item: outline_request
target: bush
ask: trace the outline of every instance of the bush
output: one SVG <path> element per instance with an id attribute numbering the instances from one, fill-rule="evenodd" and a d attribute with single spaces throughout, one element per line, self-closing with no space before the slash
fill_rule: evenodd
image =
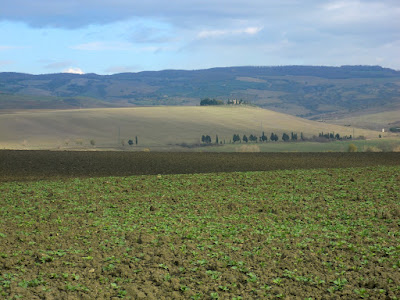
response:
<path id="1" fill-rule="evenodd" d="M 223 105 L 224 103 L 223 101 L 214 99 L 204 98 L 206 99 L 201 100 L 200 105 L 200 106 L 217 105 Z"/>
<path id="2" fill-rule="evenodd" d="M 356 145 L 352 144 L 349 144 L 348 148 L 348 152 L 357 152 L 358 149 Z"/>

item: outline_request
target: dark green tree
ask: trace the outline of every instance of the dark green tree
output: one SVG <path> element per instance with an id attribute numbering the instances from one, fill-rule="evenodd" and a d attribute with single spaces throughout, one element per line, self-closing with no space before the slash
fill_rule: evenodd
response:
<path id="1" fill-rule="evenodd" d="M 271 133 L 270 140 L 273 141 L 278 141 L 279 138 L 277 134 Z"/>
<path id="2" fill-rule="evenodd" d="M 242 141 L 241 140 L 240 136 L 238 134 L 234 134 L 233 137 L 232 141 L 233 139 L 233 143 L 238 142 Z"/>
<path id="3" fill-rule="evenodd" d="M 139 137 L 135 136 L 135 144 L 138 145 L 138 138 Z"/>
<path id="4" fill-rule="evenodd" d="M 261 140 L 262 142 L 266 142 L 267 141 L 267 137 L 263 131 L 262 133 Z"/>
<path id="5" fill-rule="evenodd" d="M 298 137 L 297 133 L 295 133 L 291 132 L 291 140 L 293 141 L 297 141 Z"/>
<path id="6" fill-rule="evenodd" d="M 218 134 L 217 136 L 216 134 L 216 144 L 219 144 Z"/>
<path id="7" fill-rule="evenodd" d="M 252 134 L 249 136 L 249 141 L 252 142 L 257 142 L 258 140 L 257 136 L 256 136 Z"/>
<path id="8" fill-rule="evenodd" d="M 131 147 L 134 143 L 133 140 L 130 139 L 128 142 L 128 143 Z"/>
<path id="9" fill-rule="evenodd" d="M 246 135 L 243 135 L 243 136 L 242 140 L 247 143 L 248 141 L 248 139 Z"/>
<path id="10" fill-rule="evenodd" d="M 284 133 L 283 132 L 282 139 L 283 141 L 287 142 L 290 138 L 288 134 Z"/>

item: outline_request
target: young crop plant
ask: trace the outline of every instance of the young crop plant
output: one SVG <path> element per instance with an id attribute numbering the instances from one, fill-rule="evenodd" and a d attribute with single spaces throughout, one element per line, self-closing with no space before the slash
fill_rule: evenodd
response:
<path id="1" fill-rule="evenodd" d="M 283 279 L 279 277 L 275 278 L 272 280 L 273 283 L 279 286 L 279 285 L 283 285 L 282 284 Z"/>
<path id="2" fill-rule="evenodd" d="M 229 290 L 230 289 L 226 286 L 219 285 L 218 288 L 223 291 L 228 292 Z"/>
<path id="3" fill-rule="evenodd" d="M 339 278 L 333 281 L 333 287 L 329 288 L 328 291 L 331 292 L 337 291 L 341 291 L 346 284 L 348 283 L 347 279 L 343 278 Z"/>
<path id="4" fill-rule="evenodd" d="M 219 294 L 216 292 L 211 292 L 210 295 L 211 299 L 219 299 Z"/>
<path id="5" fill-rule="evenodd" d="M 249 273 L 247 273 L 248 278 L 247 279 L 248 282 L 253 282 L 253 283 L 258 281 L 258 279 L 257 275 L 251 272 Z"/>

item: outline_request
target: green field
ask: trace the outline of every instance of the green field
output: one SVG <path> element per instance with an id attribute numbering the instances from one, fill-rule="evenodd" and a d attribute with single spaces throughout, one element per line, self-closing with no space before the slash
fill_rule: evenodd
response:
<path id="1" fill-rule="evenodd" d="M 147 107 L 102 109 L 59 110 L 3 111 L 0 115 L 0 148 L 7 149 L 117 149 L 128 150 L 149 148 L 153 150 L 167 150 L 179 148 L 179 143 L 196 144 L 200 143 L 202 135 L 210 135 L 214 141 L 217 134 L 220 142 L 227 144 L 232 140 L 233 134 L 248 135 L 252 134 L 260 136 L 264 130 L 268 138 L 272 131 L 281 137 L 283 132 L 289 133 L 296 132 L 300 138 L 301 131 L 306 138 L 324 132 L 333 132 L 342 135 L 351 135 L 377 139 L 380 132 L 311 121 L 275 112 L 254 107 L 199 107 L 191 107 Z M 128 143 L 130 139 L 134 140 L 138 136 L 138 147 L 129 147 Z M 289 147 L 288 151 L 296 151 L 295 147 Z M 385 133 L 384 138 L 394 134 Z M 228 148 L 232 151 L 236 151 L 234 147 Z"/>
<path id="2" fill-rule="evenodd" d="M 269 152 L 273 153 L 278 152 L 347 152 L 350 144 L 354 144 L 357 148 L 357 152 L 392 152 L 390 151 L 399 152 L 400 150 L 400 139 L 396 138 L 388 138 L 386 139 L 360 140 L 337 141 L 327 142 L 279 142 L 275 143 L 271 142 L 267 143 L 256 143 L 258 144 L 249 143 L 231 144 L 222 146 L 212 146 L 195 149 L 195 151 L 206 152 Z"/>
<path id="3" fill-rule="evenodd" d="M 5 299 L 109 299 L 113 298 L 138 299 L 310 299 L 400 299 L 400 216 L 399 193 L 400 187 L 399 166 L 375 166 L 377 167 L 283 170 L 264 172 L 244 172 L 174 175 L 151 175 L 126 177 L 74 178 L 61 180 L 0 183 L 0 296 Z"/>

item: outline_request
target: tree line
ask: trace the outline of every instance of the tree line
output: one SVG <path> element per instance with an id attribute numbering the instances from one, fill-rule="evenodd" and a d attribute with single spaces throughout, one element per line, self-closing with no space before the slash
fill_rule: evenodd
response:
<path id="1" fill-rule="evenodd" d="M 289 135 L 287 133 L 283 133 L 281 137 L 278 136 L 278 134 L 272 133 L 271 134 L 268 138 L 263 131 L 261 136 L 256 136 L 258 135 L 250 134 L 248 137 L 245 133 L 242 137 L 238 134 L 233 134 L 232 139 L 228 142 L 233 143 L 242 142 L 247 143 L 251 142 L 255 143 L 260 142 L 267 142 L 268 140 L 273 141 L 279 141 L 279 139 L 286 142 L 287 141 L 297 141 L 298 139 L 298 134 L 293 132 Z M 213 142 L 211 136 L 207 135 L 202 135 L 201 139 L 202 143 L 209 144 L 213 144 Z M 225 140 L 220 140 L 217 134 L 214 141 L 215 144 L 225 144 Z M 305 140 L 303 133 L 301 133 L 300 138 L 301 136 L 301 140 Z"/>
<path id="2" fill-rule="evenodd" d="M 320 142 L 338 140 L 348 140 L 353 139 L 352 135 L 348 136 L 342 136 L 338 133 L 328 133 L 320 132 L 318 136 L 314 136 L 311 138 L 306 138 L 302 132 L 298 136 L 298 133 L 292 132 L 289 134 L 284 132 L 281 136 L 273 132 L 268 136 L 262 131 L 262 135 L 258 136 L 251 133 L 248 137 L 246 134 L 242 135 L 237 134 L 233 134 L 232 138 L 228 143 L 252 143 L 265 142 L 269 141 L 276 142 L 280 140 L 284 142 L 309 141 L 315 141 Z M 207 144 L 225 144 L 225 140 L 220 140 L 217 134 L 213 142 L 211 136 L 207 135 L 202 135 L 201 142 Z"/>
<path id="3" fill-rule="evenodd" d="M 200 106 L 205 106 L 222 105 L 226 105 L 224 104 L 231 105 L 236 105 L 249 104 L 249 102 L 242 99 L 239 100 L 235 99 L 231 100 L 227 100 L 226 104 L 223 100 L 205 98 L 200 101 Z"/>
<path id="4" fill-rule="evenodd" d="M 342 136 L 338 133 L 335 134 L 334 132 L 328 133 L 320 132 L 318 137 L 321 139 L 322 138 L 328 140 L 346 140 L 353 139 L 352 135 L 348 136 Z M 314 138 L 315 140 L 315 137 Z"/>

